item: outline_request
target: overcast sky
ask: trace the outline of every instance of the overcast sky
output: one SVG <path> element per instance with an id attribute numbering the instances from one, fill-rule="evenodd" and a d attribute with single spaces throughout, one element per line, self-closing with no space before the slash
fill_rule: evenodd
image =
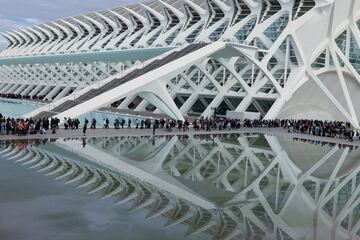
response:
<path id="1" fill-rule="evenodd" d="M 93 11 L 105 9 L 123 5 L 129 3 L 135 2 L 135 0 L 0 0 L 0 32 L 6 31 L 18 28 L 29 26 L 46 21 Z M 5 40 L 0 37 L 0 50 L 5 46 Z"/>

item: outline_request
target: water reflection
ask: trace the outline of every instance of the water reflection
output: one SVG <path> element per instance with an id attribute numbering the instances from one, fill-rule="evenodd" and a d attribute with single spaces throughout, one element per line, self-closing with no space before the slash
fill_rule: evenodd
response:
<path id="1" fill-rule="evenodd" d="M 360 151 L 357 147 L 266 135 L 250 134 L 246 135 L 205 136 L 125 137 L 38 140 L 17 142 L 2 141 L 1 156 L 58 180 L 62 179 L 65 184 L 75 184 L 77 189 L 86 189 L 89 194 L 97 194 L 102 198 L 113 198 L 116 205 L 131 202 L 130 213 L 145 208 L 148 212 L 147 219 L 163 216 L 167 219 L 166 227 L 183 224 L 189 227 L 185 235 L 193 235 L 204 232 L 214 239 L 355 239 L 360 237 L 360 168 L 359 163 Z"/>

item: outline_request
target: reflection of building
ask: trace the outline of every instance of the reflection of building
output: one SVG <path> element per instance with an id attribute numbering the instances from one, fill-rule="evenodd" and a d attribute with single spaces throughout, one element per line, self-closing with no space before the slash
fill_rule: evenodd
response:
<path id="1" fill-rule="evenodd" d="M 346 120 L 358 127 L 360 108 L 356 105 L 360 67 L 358 63 L 360 40 L 358 25 L 360 2 L 353 0 L 344 1 L 338 0 L 238 0 L 230 1 L 210 0 L 182 1 L 178 0 L 164 1 L 159 0 L 52 21 L 32 27 L 3 33 L 9 44 L 0 56 L 0 74 L 1 78 L 0 93 L 10 93 L 55 100 L 52 104 L 30 115 L 39 117 L 58 116 L 61 120 L 65 116 L 73 117 L 111 104 L 121 109 L 131 109 L 137 111 L 163 112 L 177 120 L 192 113 L 212 116 L 215 106 L 222 114 L 225 110 L 248 111 L 257 111 L 267 118 L 284 117 L 340 119 Z M 214 43 L 199 49 L 185 52 L 179 47 L 201 42 Z M 163 53 L 168 51 L 180 51 L 167 58 Z M 137 62 L 146 61 L 147 67 Z M 103 83 L 112 83 L 103 89 Z M 131 71 L 136 74 L 127 75 Z"/>
<path id="2" fill-rule="evenodd" d="M 119 204 L 130 200 L 133 204 L 131 212 L 144 207 L 149 210 L 148 218 L 162 215 L 168 219 L 168 226 L 183 223 L 189 226 L 188 234 L 207 232 L 217 239 L 359 239 L 358 232 L 360 228 L 359 199 L 360 182 L 358 178 L 360 167 L 357 160 L 360 154 L 359 149 L 351 150 L 347 147 L 314 145 L 293 141 L 282 137 L 255 135 L 251 136 L 231 136 L 211 138 L 195 138 L 161 137 L 154 139 L 147 137 L 93 138 L 86 140 L 85 150 L 81 140 L 60 141 L 42 146 L 26 148 L 22 150 L 13 145 L 3 148 L 0 154 L 22 165 L 28 166 L 56 179 L 64 179 L 66 183 L 76 183 L 78 187 L 87 187 L 89 193 L 99 192 L 102 197 L 113 197 Z"/>

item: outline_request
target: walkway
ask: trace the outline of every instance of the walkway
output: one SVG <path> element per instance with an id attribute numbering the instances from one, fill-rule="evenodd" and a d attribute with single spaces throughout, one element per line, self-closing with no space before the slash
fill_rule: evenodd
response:
<path id="1" fill-rule="evenodd" d="M 176 129 L 171 132 L 168 132 L 162 129 L 157 129 L 155 135 L 158 136 L 171 136 L 180 135 L 178 136 L 187 135 L 191 136 L 198 135 L 237 134 L 256 133 L 267 134 L 272 135 L 291 138 L 295 138 L 309 140 L 326 142 L 328 143 L 341 144 L 355 146 L 360 146 L 360 140 L 354 140 L 354 142 L 349 142 L 348 140 L 335 138 L 321 137 L 306 134 L 294 133 L 289 133 L 285 130 L 281 128 L 242 128 L 237 130 L 211 131 L 212 132 L 190 130 L 186 132 L 180 131 Z M 100 128 L 98 129 L 88 129 L 85 137 L 105 137 L 128 136 L 152 136 L 152 129 L 105 129 Z M 54 134 L 48 133 L 44 135 L 39 134 L 33 135 L 20 136 L 14 135 L 0 135 L 0 140 L 11 140 L 34 139 L 63 138 L 80 138 L 84 137 L 82 129 L 74 130 L 68 130 L 60 129 Z"/>

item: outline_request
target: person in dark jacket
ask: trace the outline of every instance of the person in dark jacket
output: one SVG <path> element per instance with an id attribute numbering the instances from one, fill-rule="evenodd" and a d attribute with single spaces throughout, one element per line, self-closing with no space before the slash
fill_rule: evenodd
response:
<path id="1" fill-rule="evenodd" d="M 86 117 L 85 120 L 83 128 L 83 132 L 84 136 L 85 136 L 87 128 L 87 125 L 89 122 Z"/>

